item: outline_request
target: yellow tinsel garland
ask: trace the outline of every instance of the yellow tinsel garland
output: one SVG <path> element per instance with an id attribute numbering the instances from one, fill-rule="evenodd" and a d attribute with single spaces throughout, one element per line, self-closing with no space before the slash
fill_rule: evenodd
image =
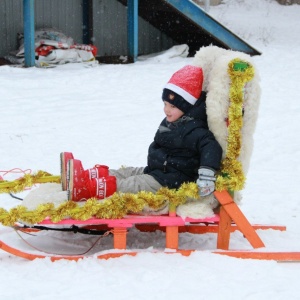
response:
<path id="1" fill-rule="evenodd" d="M 22 191 L 27 187 L 31 187 L 35 184 L 51 182 L 60 183 L 60 176 L 54 176 L 44 171 L 39 171 L 35 174 L 26 174 L 22 177 L 13 181 L 0 181 L 0 194 L 3 193 L 17 193 Z"/>
<path id="2" fill-rule="evenodd" d="M 0 223 L 6 226 L 13 226 L 15 222 L 20 221 L 31 224 L 35 224 L 41 222 L 47 217 L 54 222 L 58 222 L 66 218 L 71 218 L 77 220 L 86 220 L 92 217 L 107 219 L 115 219 L 124 217 L 127 213 L 136 213 L 141 212 L 143 208 L 147 206 L 153 209 L 159 209 L 167 201 L 175 207 L 186 202 L 188 197 L 194 198 L 198 199 L 198 187 L 196 183 L 185 183 L 177 190 L 163 187 L 155 194 L 148 192 L 142 191 L 136 194 L 128 193 L 116 193 L 104 201 L 100 201 L 94 198 L 88 199 L 82 207 L 78 203 L 71 201 L 67 201 L 56 208 L 55 208 L 53 203 L 41 204 L 34 210 L 29 210 L 25 207 L 20 205 L 8 211 L 0 207 Z"/>
<path id="3" fill-rule="evenodd" d="M 240 154 L 242 142 L 241 130 L 243 125 L 243 112 L 244 88 L 246 83 L 252 80 L 254 76 L 254 68 L 248 63 L 244 62 L 239 59 L 233 59 L 228 66 L 228 71 L 231 81 L 229 96 L 230 102 L 228 117 L 229 122 L 226 155 L 222 162 L 221 171 L 221 175 L 218 176 L 216 182 L 216 188 L 218 191 L 223 190 L 237 191 L 243 189 L 246 179 L 242 169 L 242 165 L 238 158 Z"/>

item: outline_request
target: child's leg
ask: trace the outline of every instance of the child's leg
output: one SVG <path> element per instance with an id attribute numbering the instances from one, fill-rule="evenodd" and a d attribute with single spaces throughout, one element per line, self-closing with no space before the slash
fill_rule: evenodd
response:
<path id="1" fill-rule="evenodd" d="M 162 186 L 151 176 L 146 174 L 142 174 L 140 175 L 135 175 L 125 178 L 118 178 L 117 176 L 117 190 L 118 192 L 129 193 L 137 193 L 141 191 L 146 191 L 156 193 Z"/>
<path id="2" fill-rule="evenodd" d="M 133 175 L 126 178 L 117 178 L 117 191 L 125 193 L 137 193 L 141 191 L 145 191 L 155 193 L 162 187 L 153 177 L 147 174 L 139 174 L 137 175 Z M 167 201 L 162 202 L 162 206 L 156 209 L 151 208 L 146 205 L 143 209 L 139 214 L 146 215 L 160 215 L 168 213 L 169 206 Z M 134 169 L 132 174 L 135 173 Z"/>
<path id="3" fill-rule="evenodd" d="M 121 168 L 117 170 L 113 169 L 109 169 L 109 175 L 114 176 L 118 179 L 117 180 L 125 179 L 129 177 L 137 175 L 141 175 L 144 174 L 144 167 L 124 167 L 126 168 Z"/>

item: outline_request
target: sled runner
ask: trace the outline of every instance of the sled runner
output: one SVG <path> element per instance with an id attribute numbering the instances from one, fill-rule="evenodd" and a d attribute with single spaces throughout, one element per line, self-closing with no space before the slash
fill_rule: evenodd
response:
<path id="1" fill-rule="evenodd" d="M 253 143 L 253 134 L 257 117 L 260 93 L 257 74 L 248 55 L 215 47 L 204 47 L 195 55 L 194 64 L 202 67 L 204 72 L 204 90 L 207 94 L 206 103 L 209 127 L 224 150 L 221 173 L 216 179 L 216 189 L 211 200 L 200 199 L 203 205 L 211 206 L 214 200 L 215 209 L 218 205 L 219 212 L 213 216 L 195 218 L 198 201 L 182 202 L 183 198 L 197 198 L 198 192 L 192 183 L 174 191 L 166 189 L 158 192 L 169 202 L 169 214 L 154 216 L 131 215 L 125 210 L 114 211 L 114 204 L 135 200 L 139 196 L 114 194 L 109 200 L 97 201 L 90 198 L 82 208 L 70 200 L 61 207 L 56 208 L 50 203 L 42 205 L 32 212 L 21 207 L 6 211 L 0 211 L 0 221 L 9 228 L 2 230 L 0 237 L 0 248 L 14 255 L 29 259 L 48 257 L 52 260 L 63 259 L 77 260 L 89 256 L 100 258 L 110 258 L 125 255 L 135 255 L 140 252 L 153 252 L 178 253 L 189 256 L 193 251 L 206 251 L 240 258 L 269 259 L 281 261 L 300 261 L 300 252 L 270 252 L 257 250 L 266 247 L 255 229 L 287 230 L 284 226 L 251 225 L 237 205 L 241 198 L 240 191 L 244 188 L 245 178 L 249 165 Z M 180 246 L 179 236 L 182 232 L 196 234 L 217 233 L 216 250 L 186 249 Z M 160 232 L 166 241 L 158 246 L 144 249 L 136 249 L 133 245 L 128 248 L 128 236 L 135 230 L 140 233 L 137 238 L 148 232 Z M 28 176 L 15 184 L 6 182 L 0 183 L 0 190 L 16 192 L 35 182 L 58 182 L 59 178 L 41 172 L 38 176 L 32 178 Z M 238 229 L 253 248 L 247 250 L 229 250 L 230 233 Z M 49 232 L 57 232 L 61 231 L 69 235 L 70 245 L 60 245 L 60 252 L 51 248 Z M 17 232 L 15 245 L 5 242 L 5 237 L 11 237 L 13 230 Z M 72 246 L 86 244 L 86 248 L 72 253 Z M 102 238 L 112 242 L 111 247 L 101 248 Z M 75 233 L 80 233 L 80 243 L 72 238 Z M 44 244 L 36 244 L 32 241 L 40 237 Z M 81 238 L 85 235 L 90 239 Z"/>

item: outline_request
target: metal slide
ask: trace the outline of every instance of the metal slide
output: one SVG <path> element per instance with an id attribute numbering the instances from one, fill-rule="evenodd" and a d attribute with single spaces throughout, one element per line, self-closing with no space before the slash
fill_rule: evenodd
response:
<path id="1" fill-rule="evenodd" d="M 213 18 L 193 2 L 189 0 L 138 0 L 138 15 L 155 27 L 166 34 L 179 44 L 188 44 L 191 56 L 203 46 L 207 46 L 212 44 L 223 48 L 246 53 L 250 55 L 260 55 L 261 53 L 220 23 Z M 117 0 L 124 5 L 127 5 L 127 0 Z"/>

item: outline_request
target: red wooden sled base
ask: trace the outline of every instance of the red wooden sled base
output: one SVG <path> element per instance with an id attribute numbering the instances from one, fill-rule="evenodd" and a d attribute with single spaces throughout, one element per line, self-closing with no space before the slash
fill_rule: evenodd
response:
<path id="1" fill-rule="evenodd" d="M 127 216 L 121 219 L 90 219 L 86 221 L 79 221 L 68 219 L 57 223 L 53 223 L 49 220 L 45 220 L 37 225 L 61 228 L 72 225 L 93 230 L 103 230 L 113 234 L 113 249 L 108 250 L 89 255 L 57 255 L 46 252 L 34 253 L 25 250 L 21 250 L 19 246 L 11 246 L 0 237 L 0 248 L 5 251 L 14 255 L 31 260 L 38 258 L 49 258 L 53 261 L 61 259 L 76 260 L 82 259 L 86 257 L 95 257 L 101 259 L 105 259 L 119 257 L 125 255 L 129 255 L 134 256 L 142 252 L 149 252 L 150 250 L 127 250 L 127 235 L 128 229 L 134 227 L 141 231 L 150 231 L 160 230 L 165 232 L 165 246 L 164 250 L 151 250 L 154 253 L 163 253 L 170 254 L 179 253 L 185 256 L 189 256 L 192 253 L 199 250 L 192 249 L 188 250 L 179 249 L 179 233 L 186 232 L 196 234 L 210 233 L 214 232 L 217 233 L 217 250 L 211 251 L 203 250 L 203 252 L 229 256 L 238 258 L 283 261 L 300 261 L 300 252 L 277 252 L 259 251 L 256 249 L 266 247 L 256 232 L 256 229 L 271 229 L 285 231 L 286 226 L 258 225 L 251 225 L 234 202 L 228 192 L 223 191 L 214 193 L 221 205 L 220 209 L 220 213 L 212 218 L 199 219 L 183 218 L 179 217 L 172 213 L 167 216 Z M 229 250 L 229 245 L 230 233 L 238 229 L 248 241 L 254 249 L 252 250 Z M 26 229 L 27 233 L 35 229 Z"/>

